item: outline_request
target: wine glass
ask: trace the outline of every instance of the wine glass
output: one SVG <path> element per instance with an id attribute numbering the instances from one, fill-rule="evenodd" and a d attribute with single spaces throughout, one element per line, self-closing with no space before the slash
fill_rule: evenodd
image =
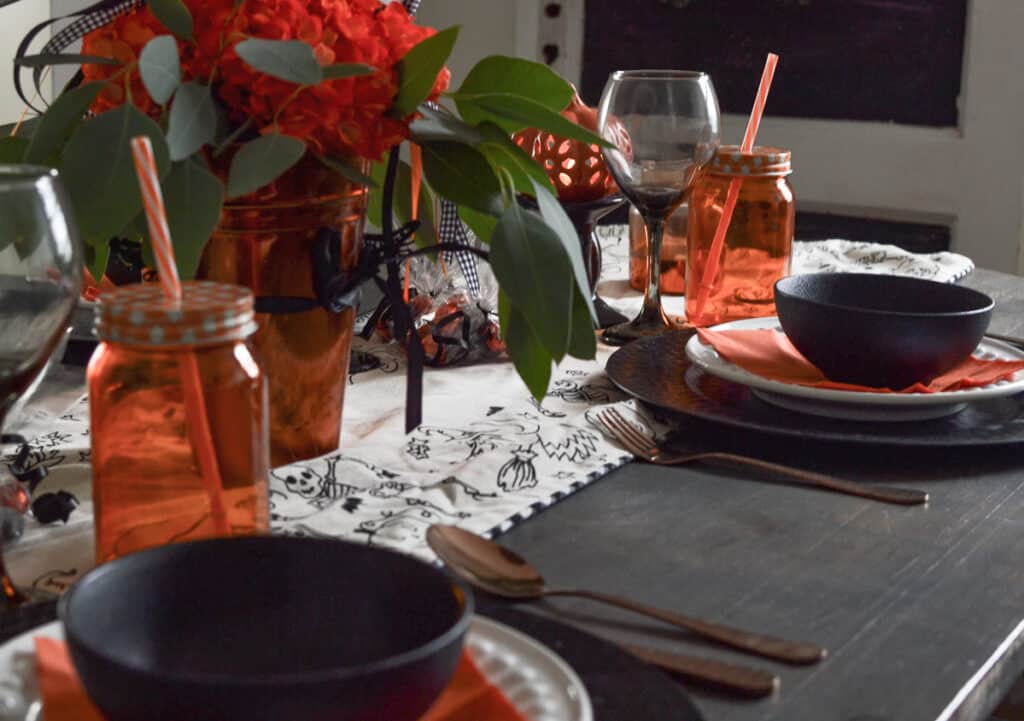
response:
<path id="1" fill-rule="evenodd" d="M 720 133 L 720 111 L 710 75 L 702 72 L 663 70 L 614 71 L 605 86 L 599 108 L 598 133 L 616 147 L 602 149 L 606 163 L 619 188 L 643 216 L 649 241 L 647 282 L 642 309 L 635 320 L 606 329 L 603 337 L 605 342 L 616 345 L 670 331 L 674 327 L 662 309 L 659 285 L 662 236 L 667 218 L 687 197 L 701 171 L 712 159 L 719 145 Z"/>
<path id="2" fill-rule="evenodd" d="M 0 432 L 4 429 L 5 419 L 17 400 L 29 391 L 64 338 L 82 286 L 82 253 L 76 230 L 69 220 L 71 206 L 55 171 L 47 168 L 21 165 L 0 165 Z M 0 605 L 15 605 L 26 600 L 10 581 L 0 556 Z"/>

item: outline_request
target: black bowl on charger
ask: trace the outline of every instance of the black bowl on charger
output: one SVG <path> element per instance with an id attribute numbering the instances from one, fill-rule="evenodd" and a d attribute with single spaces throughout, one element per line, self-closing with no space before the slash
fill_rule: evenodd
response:
<path id="1" fill-rule="evenodd" d="M 126 556 L 87 573 L 61 600 L 59 607 L 72 660 L 89 696 L 110 721 L 296 721 L 413 721 L 423 714 L 453 676 L 472 615 L 472 598 L 467 589 L 428 564 L 387 550 L 333 540 L 286 537 L 252 537 L 175 544 Z"/>
<path id="2" fill-rule="evenodd" d="M 901 276 L 846 273 L 820 273 L 791 276 L 778 281 L 775 286 L 775 300 L 780 324 L 793 345 L 831 380 L 898 390 L 920 382 L 928 382 L 957 365 L 974 351 L 988 328 L 994 303 L 990 297 L 977 291 L 957 285 Z"/>

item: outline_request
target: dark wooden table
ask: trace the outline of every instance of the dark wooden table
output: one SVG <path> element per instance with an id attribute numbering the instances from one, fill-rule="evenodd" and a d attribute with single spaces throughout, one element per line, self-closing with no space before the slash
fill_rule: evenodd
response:
<path id="1" fill-rule="evenodd" d="M 789 667 L 700 644 L 664 627 L 584 601 L 558 600 L 530 607 L 542 612 L 553 610 L 596 633 L 775 669 L 782 677 L 781 691 L 766 701 L 739 701 L 694 689 L 693 696 L 708 721 L 924 721 L 985 719 L 1024 669 L 1024 446 L 977 449 L 902 449 L 799 442 L 697 423 L 680 431 L 701 439 L 712 450 L 733 449 L 863 481 L 889 482 L 930 491 L 928 507 L 907 509 L 752 479 L 746 472 L 703 466 L 665 468 L 636 464 L 624 467 L 510 532 L 502 540 L 538 565 L 552 584 L 598 588 L 757 631 L 822 643 L 830 656 L 816 667 Z M 1024 336 L 1024 278 L 978 270 L 964 283 L 992 294 L 999 301 L 991 331 Z"/>

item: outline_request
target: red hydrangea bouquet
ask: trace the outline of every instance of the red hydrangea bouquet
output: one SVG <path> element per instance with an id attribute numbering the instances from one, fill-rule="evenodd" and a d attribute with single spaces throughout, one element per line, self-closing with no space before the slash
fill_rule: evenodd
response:
<path id="1" fill-rule="evenodd" d="M 127 139 L 146 134 L 153 144 L 181 276 L 193 277 L 204 251 L 232 207 L 279 183 L 291 169 L 335 173 L 349 183 L 370 188 L 369 220 L 381 228 L 409 223 L 412 205 L 420 208 L 416 243 L 436 244 L 432 212 L 436 195 L 457 205 L 459 215 L 485 243 L 500 287 L 499 302 L 503 340 L 520 374 L 536 397 L 545 394 L 553 362 L 567 355 L 588 358 L 594 356 L 593 308 L 578 237 L 558 202 L 547 174 L 510 137 L 529 126 L 598 146 L 605 141 L 559 114 L 574 96 L 571 86 L 544 65 L 517 58 L 491 55 L 473 67 L 457 89 L 451 89 L 446 65 L 460 28 L 438 31 L 417 25 L 402 3 L 372 0 L 100 0 L 109 21 L 85 35 L 81 53 L 29 52 L 31 34 L 15 61 L 19 73 L 31 71 L 37 91 L 49 65 L 80 64 L 78 76 L 42 113 L 0 133 L 0 161 L 45 164 L 58 168 L 71 197 L 94 277 L 103 276 L 111 238 L 139 239 L 145 258 L 151 253 Z M 416 144 L 417 169 L 398 159 L 397 148 L 406 140 Z M 520 207 L 519 195 L 533 196 L 535 211 Z M 410 189 L 419 185 L 418 203 L 409 202 Z"/>

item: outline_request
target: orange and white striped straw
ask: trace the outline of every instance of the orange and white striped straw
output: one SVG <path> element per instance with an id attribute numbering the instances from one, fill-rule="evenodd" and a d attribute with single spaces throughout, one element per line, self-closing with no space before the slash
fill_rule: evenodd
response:
<path id="1" fill-rule="evenodd" d="M 230 533 L 221 475 L 213 442 L 197 358 L 188 348 L 180 354 L 180 368 L 188 430 L 210 505 L 210 513 L 215 532 L 223 537 Z M 179 277 L 151 140 L 144 135 L 131 138 L 130 143 L 157 265 L 158 275 L 166 297 L 175 304 L 182 301 L 182 285 Z"/>
<path id="2" fill-rule="evenodd" d="M 130 143 L 141 192 L 151 240 L 157 264 L 158 277 L 167 299 L 177 302 L 181 302 L 182 290 L 175 259 L 154 153 L 150 139 L 146 136 L 138 136 L 131 139 Z"/>
<path id="3" fill-rule="evenodd" d="M 693 325 L 699 325 L 711 289 L 719 266 L 726 235 L 733 216 L 743 182 L 741 177 L 731 179 L 722 213 L 707 258 L 691 320 Z M 779 57 L 773 53 L 768 53 L 759 87 L 747 126 L 741 148 L 741 152 L 748 153 L 752 151 L 759 126 L 765 107 Z"/>

